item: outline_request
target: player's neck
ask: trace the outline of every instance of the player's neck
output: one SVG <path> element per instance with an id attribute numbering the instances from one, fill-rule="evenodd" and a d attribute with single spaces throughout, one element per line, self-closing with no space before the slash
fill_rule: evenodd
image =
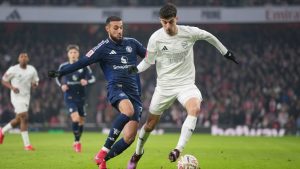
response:
<path id="1" fill-rule="evenodd" d="M 26 69 L 27 68 L 27 64 L 20 64 L 20 66 L 22 69 Z"/>

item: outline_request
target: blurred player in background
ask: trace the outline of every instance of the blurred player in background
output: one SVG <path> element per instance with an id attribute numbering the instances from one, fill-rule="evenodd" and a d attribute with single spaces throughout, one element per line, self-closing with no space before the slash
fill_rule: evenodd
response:
<path id="1" fill-rule="evenodd" d="M 157 85 L 154 92 L 149 109 L 150 113 L 145 124 L 140 131 L 135 152 L 128 164 L 128 169 L 135 169 L 139 160 L 143 154 L 143 147 L 150 133 L 158 123 L 163 112 L 170 107 L 176 99 L 186 108 L 188 114 L 182 126 L 180 137 L 177 146 L 169 154 L 169 159 L 172 163 L 176 161 L 190 138 L 195 128 L 197 120 L 197 116 L 200 112 L 200 107 L 202 99 L 201 93 L 195 84 L 195 72 L 193 48 L 194 43 L 199 40 L 205 40 L 217 48 L 223 56 L 237 63 L 232 53 L 226 49 L 220 41 L 214 36 L 208 32 L 200 29 L 196 27 L 177 25 L 177 8 L 172 4 L 167 4 L 160 9 L 160 21 L 162 25 L 162 28 L 153 33 L 149 40 L 147 48 L 147 55 L 137 67 L 129 67 L 129 73 L 137 72 L 139 73 L 144 71 L 153 64 L 156 64 L 157 76 Z"/>
<path id="2" fill-rule="evenodd" d="M 84 67 L 93 63 L 98 63 L 103 71 L 108 84 L 107 88 L 108 92 L 108 99 L 110 102 L 116 109 L 119 113 L 113 122 L 112 127 L 104 145 L 96 155 L 95 158 L 95 162 L 99 165 L 99 169 L 106 169 L 106 161 L 120 154 L 131 145 L 135 138 L 142 111 L 142 105 L 140 97 L 141 94 L 139 74 L 128 74 L 128 67 L 137 65 L 137 56 L 144 57 L 146 53 L 146 49 L 136 39 L 123 37 L 123 23 L 120 17 L 112 16 L 107 18 L 105 27 L 109 37 L 101 42 L 91 50 L 85 56 L 75 63 L 69 65 L 59 71 L 49 71 L 49 77 L 57 77 L 62 76 Z M 116 141 L 123 129 L 124 137 Z"/>
<path id="3" fill-rule="evenodd" d="M 13 66 L 8 69 L 2 78 L 2 84 L 6 87 L 11 90 L 11 102 L 14 108 L 14 112 L 16 113 L 16 117 L 12 120 L 6 125 L 2 128 L 0 128 L 0 144 L 4 143 L 3 142 L 5 133 L 12 128 L 17 127 L 15 126 L 20 125 L 21 134 L 23 141 L 24 145 L 24 149 L 28 151 L 33 151 L 34 149 L 30 143 L 28 132 L 28 112 L 30 99 L 30 95 L 31 87 L 35 88 L 38 86 L 39 78 L 36 69 L 32 65 L 28 65 L 29 57 L 27 53 L 20 53 L 18 59 L 19 64 Z"/>
<path id="4" fill-rule="evenodd" d="M 86 115 L 85 108 L 84 110 L 85 104 L 85 86 L 86 86 L 95 82 L 95 78 L 89 66 L 88 66 L 65 76 L 60 79 L 56 78 L 56 82 L 64 93 L 64 100 L 71 118 L 72 122 L 72 126 L 73 132 L 75 139 L 73 144 L 73 148 L 75 152 L 81 152 L 81 146 L 80 139 L 83 131 L 84 123 L 84 119 Z M 64 63 L 59 66 L 59 70 L 63 69 L 66 65 L 75 63 L 79 58 L 80 53 L 79 52 L 79 46 L 72 44 L 67 46 L 67 53 L 69 61 Z"/>

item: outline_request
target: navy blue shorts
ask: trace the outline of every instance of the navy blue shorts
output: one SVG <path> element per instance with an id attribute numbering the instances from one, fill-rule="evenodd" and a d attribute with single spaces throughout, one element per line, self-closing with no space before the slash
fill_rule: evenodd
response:
<path id="1" fill-rule="evenodd" d="M 131 120 L 133 120 L 139 122 L 141 118 L 142 112 L 142 103 L 139 95 L 133 95 L 127 94 L 120 88 L 116 87 L 108 91 L 108 99 L 109 101 L 112 105 L 115 108 L 120 112 L 118 108 L 118 105 L 121 100 L 125 99 L 129 99 L 133 105 L 134 109 L 134 114 L 131 118 Z"/>
<path id="2" fill-rule="evenodd" d="M 69 115 L 70 115 L 74 112 L 78 112 L 81 117 L 85 117 L 86 116 L 85 109 L 85 105 L 84 101 L 80 101 L 71 99 L 65 99 L 65 101 L 68 111 Z"/>

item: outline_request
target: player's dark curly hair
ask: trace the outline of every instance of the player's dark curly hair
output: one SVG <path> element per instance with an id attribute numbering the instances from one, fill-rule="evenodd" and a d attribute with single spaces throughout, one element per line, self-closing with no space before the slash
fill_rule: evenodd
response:
<path id="1" fill-rule="evenodd" d="M 115 21 L 121 21 L 122 19 L 120 17 L 116 16 L 109 16 L 106 20 L 106 24 L 107 26 L 110 22 Z"/>
<path id="2" fill-rule="evenodd" d="M 174 17 L 178 16 L 177 15 L 177 10 L 175 5 L 171 3 L 168 3 L 162 7 L 159 12 L 160 18 L 167 19 Z"/>

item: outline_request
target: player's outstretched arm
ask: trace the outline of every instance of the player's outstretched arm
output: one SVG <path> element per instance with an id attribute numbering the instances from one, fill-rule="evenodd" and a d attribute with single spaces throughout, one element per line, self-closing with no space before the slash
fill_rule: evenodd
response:
<path id="1" fill-rule="evenodd" d="M 237 64 L 239 64 L 234 55 L 231 51 L 228 50 L 226 54 L 224 56 L 225 58 L 230 60 Z"/>
<path id="2" fill-rule="evenodd" d="M 148 63 L 143 59 L 139 64 L 138 66 L 132 66 L 128 67 L 128 73 L 131 74 L 136 73 L 140 73 L 148 69 L 148 68 L 152 65 Z"/>

